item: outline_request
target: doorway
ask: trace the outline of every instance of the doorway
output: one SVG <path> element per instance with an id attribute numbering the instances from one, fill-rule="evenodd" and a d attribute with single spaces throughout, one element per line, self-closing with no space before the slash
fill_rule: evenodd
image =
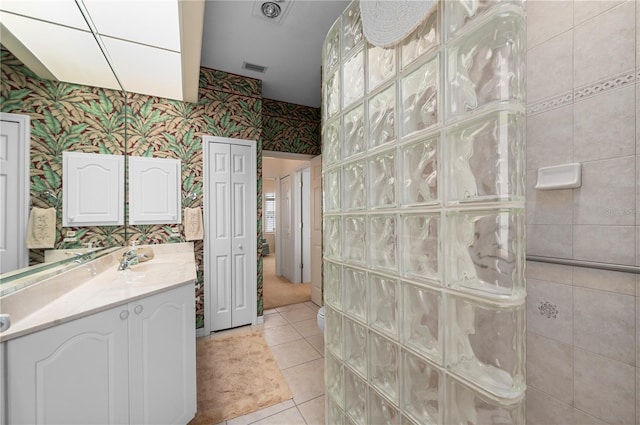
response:
<path id="1" fill-rule="evenodd" d="M 311 300 L 310 255 L 311 250 L 309 217 L 310 213 L 310 198 L 309 169 L 311 156 L 263 151 L 263 288 L 264 298 L 263 303 L 265 310 Z"/>

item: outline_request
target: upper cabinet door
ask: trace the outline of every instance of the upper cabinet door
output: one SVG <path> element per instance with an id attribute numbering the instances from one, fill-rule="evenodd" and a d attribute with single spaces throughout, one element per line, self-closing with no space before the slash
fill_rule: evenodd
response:
<path id="1" fill-rule="evenodd" d="M 124 225 L 124 156 L 116 155 L 81 153 L 77 152 L 63 152 L 63 227 L 85 226 Z"/>
<path id="2" fill-rule="evenodd" d="M 129 157 L 129 212 L 129 224 L 135 225 L 142 224 L 164 224 L 181 223 L 181 198 L 180 193 L 181 161 L 177 159 L 166 159 L 142 157 Z"/>

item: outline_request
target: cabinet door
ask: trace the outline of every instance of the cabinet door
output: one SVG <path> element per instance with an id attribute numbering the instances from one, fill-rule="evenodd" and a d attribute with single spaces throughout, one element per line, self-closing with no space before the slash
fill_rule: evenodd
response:
<path id="1" fill-rule="evenodd" d="M 6 355 L 5 353 L 6 345 L 4 342 L 0 344 L 0 425 L 6 425 L 6 389 L 7 391 L 6 382 L 6 365 L 5 361 Z"/>
<path id="2" fill-rule="evenodd" d="M 131 156 L 129 160 L 130 175 L 129 180 L 129 197 L 130 215 L 129 220 L 130 224 L 160 224 L 181 223 L 181 199 L 180 195 L 181 163 L 180 159 L 173 159 L 142 157 Z"/>
<path id="3" fill-rule="evenodd" d="M 8 396 L 8 424 L 120 424 L 129 422 L 128 409 L 127 308 L 115 308 L 6 342 L 7 346 L 7 360 L 11 367 L 7 370 Z"/>
<path id="4" fill-rule="evenodd" d="M 158 294 L 128 305 L 131 315 L 129 320 L 130 372 L 130 419 L 132 424 L 186 424 L 195 416 L 196 408 L 195 345 L 195 330 L 194 319 L 195 315 L 194 286 L 186 285 L 179 288 Z"/>
<path id="5" fill-rule="evenodd" d="M 70 152 L 63 152 L 63 226 L 85 226 L 118 225 L 124 224 L 124 156 Z"/>

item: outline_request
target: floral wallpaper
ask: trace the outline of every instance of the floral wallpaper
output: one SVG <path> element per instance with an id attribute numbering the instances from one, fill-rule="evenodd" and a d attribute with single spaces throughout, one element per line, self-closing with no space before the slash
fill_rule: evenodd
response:
<path id="1" fill-rule="evenodd" d="M 320 118 L 320 109 L 282 102 L 264 98 L 262 112 L 263 118 L 262 137 L 264 150 L 315 155 L 319 155 L 321 151 Z"/>
<path id="2" fill-rule="evenodd" d="M 319 110 L 261 98 L 261 81 L 201 67 L 199 99 L 196 104 L 143 95 L 39 79 L 6 49 L 0 47 L 0 111 L 26 114 L 31 117 L 31 198 L 34 206 L 52 207 L 52 199 L 40 196 L 47 189 L 62 199 L 62 152 L 68 150 L 96 153 L 177 158 L 182 161 L 182 207 L 203 207 L 202 135 L 210 135 L 255 140 L 257 144 L 257 176 L 258 236 L 262 233 L 261 207 L 263 138 L 270 150 L 314 154 L 320 154 Z M 61 208 L 58 209 L 56 248 L 73 248 L 89 242 L 99 245 L 126 245 L 135 240 L 145 243 L 183 242 L 183 237 L 172 237 L 174 227 L 179 227 L 180 235 L 184 235 L 182 225 L 115 226 L 68 228 L 61 228 Z M 199 241 L 194 244 L 199 273 L 196 285 L 196 327 L 203 326 L 204 299 L 203 294 L 203 242 Z M 262 255 L 258 251 L 258 314 L 262 315 Z M 64 232 L 75 229 L 78 242 L 64 243 Z M 30 250 L 31 262 L 42 262 L 43 250 Z M 192 193 L 197 194 L 194 201 L 188 196 Z"/>

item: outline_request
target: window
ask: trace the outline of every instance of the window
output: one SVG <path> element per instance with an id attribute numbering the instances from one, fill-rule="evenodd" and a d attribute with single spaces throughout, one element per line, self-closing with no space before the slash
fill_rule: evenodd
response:
<path id="1" fill-rule="evenodd" d="M 276 228 L 276 219 L 275 215 L 276 209 L 275 193 L 264 193 L 264 216 L 263 220 L 264 230 L 265 233 L 271 233 L 275 232 Z"/>

